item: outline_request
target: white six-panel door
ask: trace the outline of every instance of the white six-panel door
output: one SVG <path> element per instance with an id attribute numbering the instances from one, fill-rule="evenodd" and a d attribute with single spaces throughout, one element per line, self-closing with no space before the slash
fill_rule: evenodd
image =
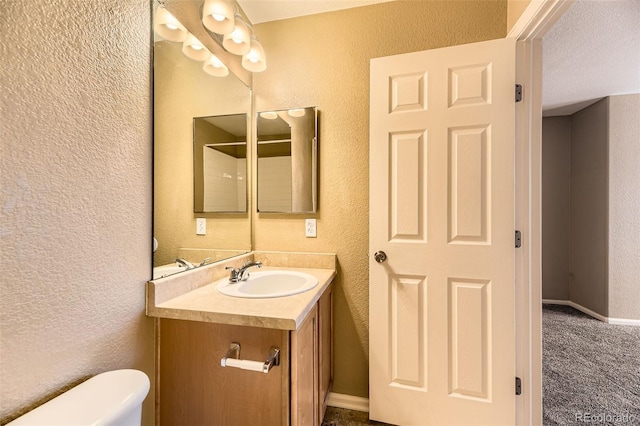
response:
<path id="1" fill-rule="evenodd" d="M 502 425 L 515 423 L 514 234 L 514 115 L 515 41 L 504 39 L 375 59 L 371 60 L 370 155 L 370 418 L 399 425 Z M 374 252 L 385 252 L 387 259 L 379 264 L 374 258 Z"/>

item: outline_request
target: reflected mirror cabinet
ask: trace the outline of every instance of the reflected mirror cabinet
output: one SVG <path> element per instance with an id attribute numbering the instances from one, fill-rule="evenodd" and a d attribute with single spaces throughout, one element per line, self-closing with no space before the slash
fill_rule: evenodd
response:
<path id="1" fill-rule="evenodd" d="M 252 94 L 245 75 L 237 76 L 231 71 L 221 76 L 214 76 L 204 71 L 202 62 L 190 59 L 182 51 L 182 43 L 165 39 L 154 32 L 154 230 L 153 277 L 157 278 L 251 251 L 252 211 L 263 213 L 315 213 L 317 209 L 317 164 L 318 150 L 317 127 L 317 109 L 313 107 L 259 112 L 253 117 Z M 188 0 L 174 3 L 184 9 L 186 16 L 198 16 L 201 0 Z M 197 219 L 207 221 L 204 233 L 197 229 Z M 256 196 L 252 197 L 252 180 L 258 184 Z M 208 43 L 219 43 L 206 32 L 202 37 L 211 37 Z M 187 267 L 175 262 L 183 258 Z M 152 3 L 155 10 L 158 6 L 157 0 Z M 256 125 L 256 132 L 252 133 L 252 125 Z M 252 207 L 254 198 L 258 202 Z"/>
<path id="2" fill-rule="evenodd" d="M 315 213 L 317 209 L 317 109 L 313 107 L 274 111 L 265 111 L 257 114 L 257 211 L 262 212 L 293 213 Z"/>

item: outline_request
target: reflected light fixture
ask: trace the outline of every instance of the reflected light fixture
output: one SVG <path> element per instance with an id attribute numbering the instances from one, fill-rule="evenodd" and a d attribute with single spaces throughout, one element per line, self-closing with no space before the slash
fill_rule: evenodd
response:
<path id="1" fill-rule="evenodd" d="M 189 58 L 198 61 L 206 61 L 212 55 L 192 33 L 188 33 L 187 37 L 183 43 L 182 52 Z"/>
<path id="2" fill-rule="evenodd" d="M 297 117 L 295 118 L 303 117 L 305 114 L 305 109 L 303 108 L 299 108 L 297 109 L 292 109 L 288 110 L 288 114 L 292 117 Z"/>
<path id="3" fill-rule="evenodd" d="M 229 70 L 216 56 L 212 54 L 209 59 L 204 62 L 203 69 L 205 72 L 213 76 L 220 77 L 224 77 L 229 74 Z"/>
<path id="4" fill-rule="evenodd" d="M 267 119 L 277 119 L 278 117 L 278 116 L 277 112 L 273 111 L 268 111 L 264 112 L 261 112 L 259 113 L 260 117 Z"/>
<path id="5" fill-rule="evenodd" d="M 231 53 L 238 55 L 244 55 L 250 51 L 251 34 L 249 28 L 243 19 L 239 14 L 235 14 L 235 25 L 234 29 L 231 33 L 224 35 L 223 42 L 223 47 Z"/>
<path id="6" fill-rule="evenodd" d="M 155 17 L 154 31 L 167 40 L 175 42 L 182 42 L 186 39 L 188 32 L 184 26 L 164 7 L 158 7 Z"/>
<path id="7" fill-rule="evenodd" d="M 250 47 L 249 52 L 242 56 L 242 66 L 247 70 L 251 72 L 263 72 L 266 68 L 266 59 L 264 49 L 263 47 L 255 35 L 251 35 Z"/>
<path id="8" fill-rule="evenodd" d="M 235 27 L 235 22 L 234 11 L 230 3 L 226 0 L 206 0 L 203 7 L 203 25 L 209 30 L 215 33 L 225 35 L 231 33 Z"/>

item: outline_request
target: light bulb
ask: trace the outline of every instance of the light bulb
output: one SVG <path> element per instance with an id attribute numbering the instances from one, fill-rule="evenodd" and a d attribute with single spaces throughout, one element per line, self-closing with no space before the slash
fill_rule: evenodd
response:
<path id="1" fill-rule="evenodd" d="M 187 36 L 187 31 L 177 19 L 164 7 L 159 7 L 156 12 L 155 18 L 154 29 L 155 32 L 162 37 L 170 41 L 181 42 L 185 40 Z"/>
<path id="2" fill-rule="evenodd" d="M 238 55 L 244 55 L 248 53 L 250 49 L 251 35 L 249 28 L 240 15 L 236 13 L 235 18 L 235 27 L 230 34 L 226 34 L 223 39 L 223 47 L 231 53 Z"/>
<path id="3" fill-rule="evenodd" d="M 235 28 L 231 35 L 231 39 L 232 39 L 234 43 L 239 44 L 243 42 L 243 35 L 242 31 L 238 28 Z"/>
<path id="4" fill-rule="evenodd" d="M 234 30 L 235 24 L 234 10 L 228 0 L 206 0 L 203 7 L 203 25 L 209 30 L 215 33 L 225 35 L 230 33 Z"/>
<path id="5" fill-rule="evenodd" d="M 261 112 L 259 113 L 260 117 L 264 118 L 265 119 L 270 119 L 270 120 L 279 118 L 277 112 L 273 111 L 267 111 L 265 112 Z"/>
<path id="6" fill-rule="evenodd" d="M 251 50 L 247 55 L 247 59 L 253 63 L 257 63 L 259 60 L 259 54 L 255 50 Z"/>
<path id="7" fill-rule="evenodd" d="M 224 77 L 229 74 L 229 70 L 215 55 L 211 55 L 209 59 L 204 62 L 203 69 L 204 71 L 211 75 L 219 77 Z"/>
<path id="8" fill-rule="evenodd" d="M 290 109 L 288 112 L 288 114 L 292 117 L 301 117 L 305 115 L 305 109 L 301 108 L 297 108 L 299 109 Z"/>
<path id="9" fill-rule="evenodd" d="M 211 54 L 193 34 L 189 33 L 186 39 L 183 43 L 182 52 L 189 58 L 198 61 L 203 61 L 208 60 Z"/>
<path id="10" fill-rule="evenodd" d="M 266 68 L 266 59 L 264 49 L 254 34 L 251 39 L 250 46 L 250 50 L 243 56 L 242 61 L 242 66 L 247 70 L 253 72 L 263 72 Z"/>

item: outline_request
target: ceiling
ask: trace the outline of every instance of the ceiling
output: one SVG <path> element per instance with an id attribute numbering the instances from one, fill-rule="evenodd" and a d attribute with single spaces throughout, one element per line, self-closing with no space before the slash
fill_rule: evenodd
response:
<path id="1" fill-rule="evenodd" d="M 640 0 L 576 0 L 543 38 L 543 108 L 545 116 L 560 115 L 569 115 L 609 95 L 640 93 Z"/>
<path id="2" fill-rule="evenodd" d="M 238 2 L 249 19 L 254 24 L 320 13 L 363 6 L 390 1 L 393 0 L 238 0 Z"/>
<path id="3" fill-rule="evenodd" d="M 544 37 L 543 46 L 543 108 L 545 116 L 571 114 L 606 96 L 619 94 L 640 93 L 640 0 L 576 0 Z M 240 5 L 253 24 L 336 10 L 367 5 L 392 0 L 239 0 Z"/>

